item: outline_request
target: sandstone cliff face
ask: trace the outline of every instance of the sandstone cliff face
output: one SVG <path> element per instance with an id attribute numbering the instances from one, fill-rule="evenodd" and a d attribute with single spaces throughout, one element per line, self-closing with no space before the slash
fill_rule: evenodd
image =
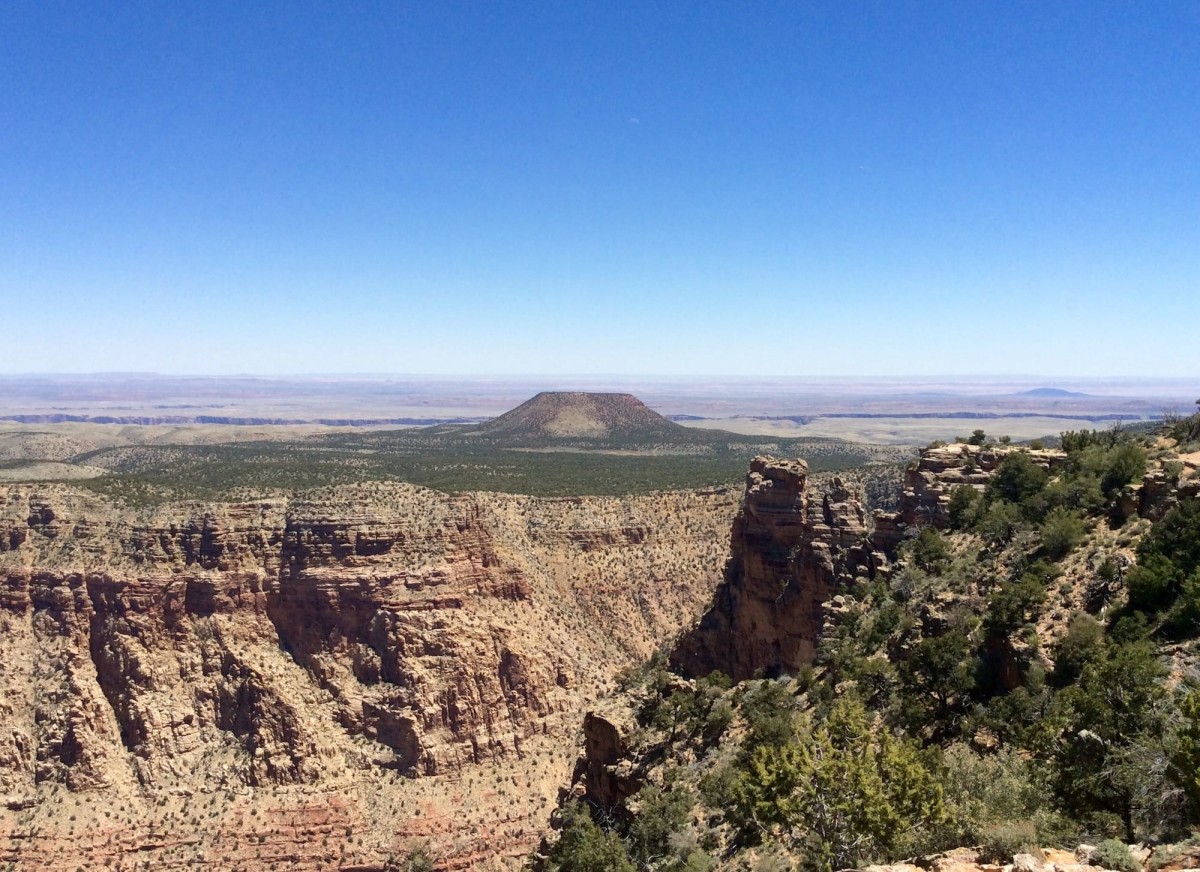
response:
<path id="1" fill-rule="evenodd" d="M 585 708 L 617 669 L 645 655 L 694 616 L 715 585 L 735 498 L 722 490 L 621 499 L 544 500 L 498 495 L 449 496 L 400 484 L 337 488 L 310 498 L 131 510 L 64 486 L 13 486 L 0 491 L 0 859 L 72 870 L 79 862 L 72 840 L 105 838 L 90 850 L 120 866 L 139 856 L 162 868 L 260 866 L 282 861 L 297 869 L 380 861 L 415 837 L 432 839 L 447 868 L 469 868 L 523 855 L 533 845 L 571 760 L 563 741 L 574 735 Z"/>
<path id="2" fill-rule="evenodd" d="M 702 620 L 682 637 L 671 655 L 672 665 L 686 675 L 702 675 L 720 669 L 736 681 L 762 673 L 768 675 L 795 671 L 812 662 L 824 618 L 824 603 L 832 598 L 840 586 L 858 578 L 872 578 L 885 564 L 881 556 L 872 553 L 861 500 L 836 477 L 815 491 L 810 486 L 805 461 L 760 457 L 753 460 L 747 480 L 744 504 L 733 524 L 730 557 L 723 580 Z"/>

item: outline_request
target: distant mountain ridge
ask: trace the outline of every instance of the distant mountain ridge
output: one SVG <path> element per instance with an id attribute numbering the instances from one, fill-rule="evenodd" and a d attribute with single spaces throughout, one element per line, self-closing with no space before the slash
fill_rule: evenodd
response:
<path id="1" fill-rule="evenodd" d="M 1091 396 L 1090 394 L 1052 387 L 1040 387 L 1021 392 L 1018 396 L 1058 398 L 1083 398 Z"/>

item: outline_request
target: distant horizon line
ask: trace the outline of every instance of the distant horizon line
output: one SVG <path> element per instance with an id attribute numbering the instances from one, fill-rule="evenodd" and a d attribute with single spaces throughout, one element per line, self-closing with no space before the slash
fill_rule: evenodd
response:
<path id="1" fill-rule="evenodd" d="M 166 372 L 147 370 L 95 370 L 97 371 L 27 372 L 0 372 L 0 379 L 125 378 L 156 379 L 257 379 L 268 380 L 343 379 L 486 380 L 513 380 L 526 379 L 549 380 L 564 379 L 628 381 L 646 379 L 681 381 L 720 379 L 735 381 L 909 381 L 914 380 L 1043 381 L 1096 382 L 1181 382 L 1200 383 L 1200 377 L 1185 375 L 1087 375 L 1032 373 L 950 373 L 844 374 L 803 375 L 799 374 L 661 373 L 466 373 L 359 371 L 267 372 Z"/>

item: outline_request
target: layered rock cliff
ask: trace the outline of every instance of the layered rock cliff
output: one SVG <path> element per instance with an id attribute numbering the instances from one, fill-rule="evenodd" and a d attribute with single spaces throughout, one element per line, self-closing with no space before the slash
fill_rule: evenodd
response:
<path id="1" fill-rule="evenodd" d="M 871 578 L 887 564 L 885 558 L 873 552 L 860 496 L 850 491 L 838 477 L 811 488 L 804 460 L 783 460 L 758 456 L 753 461 L 747 478 L 744 503 L 734 522 L 731 537 L 731 554 L 723 580 L 701 622 L 682 636 L 671 655 L 672 665 L 685 675 L 704 675 L 718 669 L 737 681 L 763 674 L 793 673 L 812 662 L 824 618 L 824 604 L 835 595 L 839 587 L 859 578 Z"/>
<path id="2" fill-rule="evenodd" d="M 126 868 L 143 859 L 163 868 L 287 865 L 310 869 L 385 862 L 416 839 L 431 840 L 445 868 L 483 867 L 523 855 L 536 840 L 571 757 L 566 751 L 586 708 L 617 669 L 639 659 L 693 618 L 715 585 L 736 497 L 721 490 L 633 497 L 551 500 L 495 495 L 448 496 L 402 484 L 336 488 L 305 498 L 134 510 L 64 486 L 10 486 L 0 494 L 0 862 L 74 869 L 83 844 L 90 863 Z"/>

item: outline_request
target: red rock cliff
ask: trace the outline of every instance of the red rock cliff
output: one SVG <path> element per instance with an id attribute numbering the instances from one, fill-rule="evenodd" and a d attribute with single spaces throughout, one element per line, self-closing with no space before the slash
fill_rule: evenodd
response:
<path id="1" fill-rule="evenodd" d="M 858 577 L 872 577 L 883 561 L 871 552 L 861 500 L 838 479 L 815 491 L 810 486 L 805 461 L 754 458 L 747 478 L 744 502 L 732 527 L 731 554 L 723 580 L 701 622 L 683 635 L 671 655 L 672 666 L 687 675 L 700 675 L 719 669 L 736 680 L 795 671 L 812 662 L 824 618 L 824 605 L 840 587 Z"/>
<path id="2" fill-rule="evenodd" d="M 690 621 L 716 583 L 734 500 L 722 490 L 621 499 L 546 500 L 485 494 L 450 496 L 401 484 L 333 488 L 312 498 L 130 509 L 67 486 L 0 487 L 0 862 L 75 869 L 81 844 L 95 865 L 151 860 L 160 868 L 269 868 L 272 862 L 307 870 L 381 861 L 415 838 L 432 840 L 446 868 L 478 867 L 521 856 L 535 843 L 569 762 L 563 747 L 608 678 Z"/>

